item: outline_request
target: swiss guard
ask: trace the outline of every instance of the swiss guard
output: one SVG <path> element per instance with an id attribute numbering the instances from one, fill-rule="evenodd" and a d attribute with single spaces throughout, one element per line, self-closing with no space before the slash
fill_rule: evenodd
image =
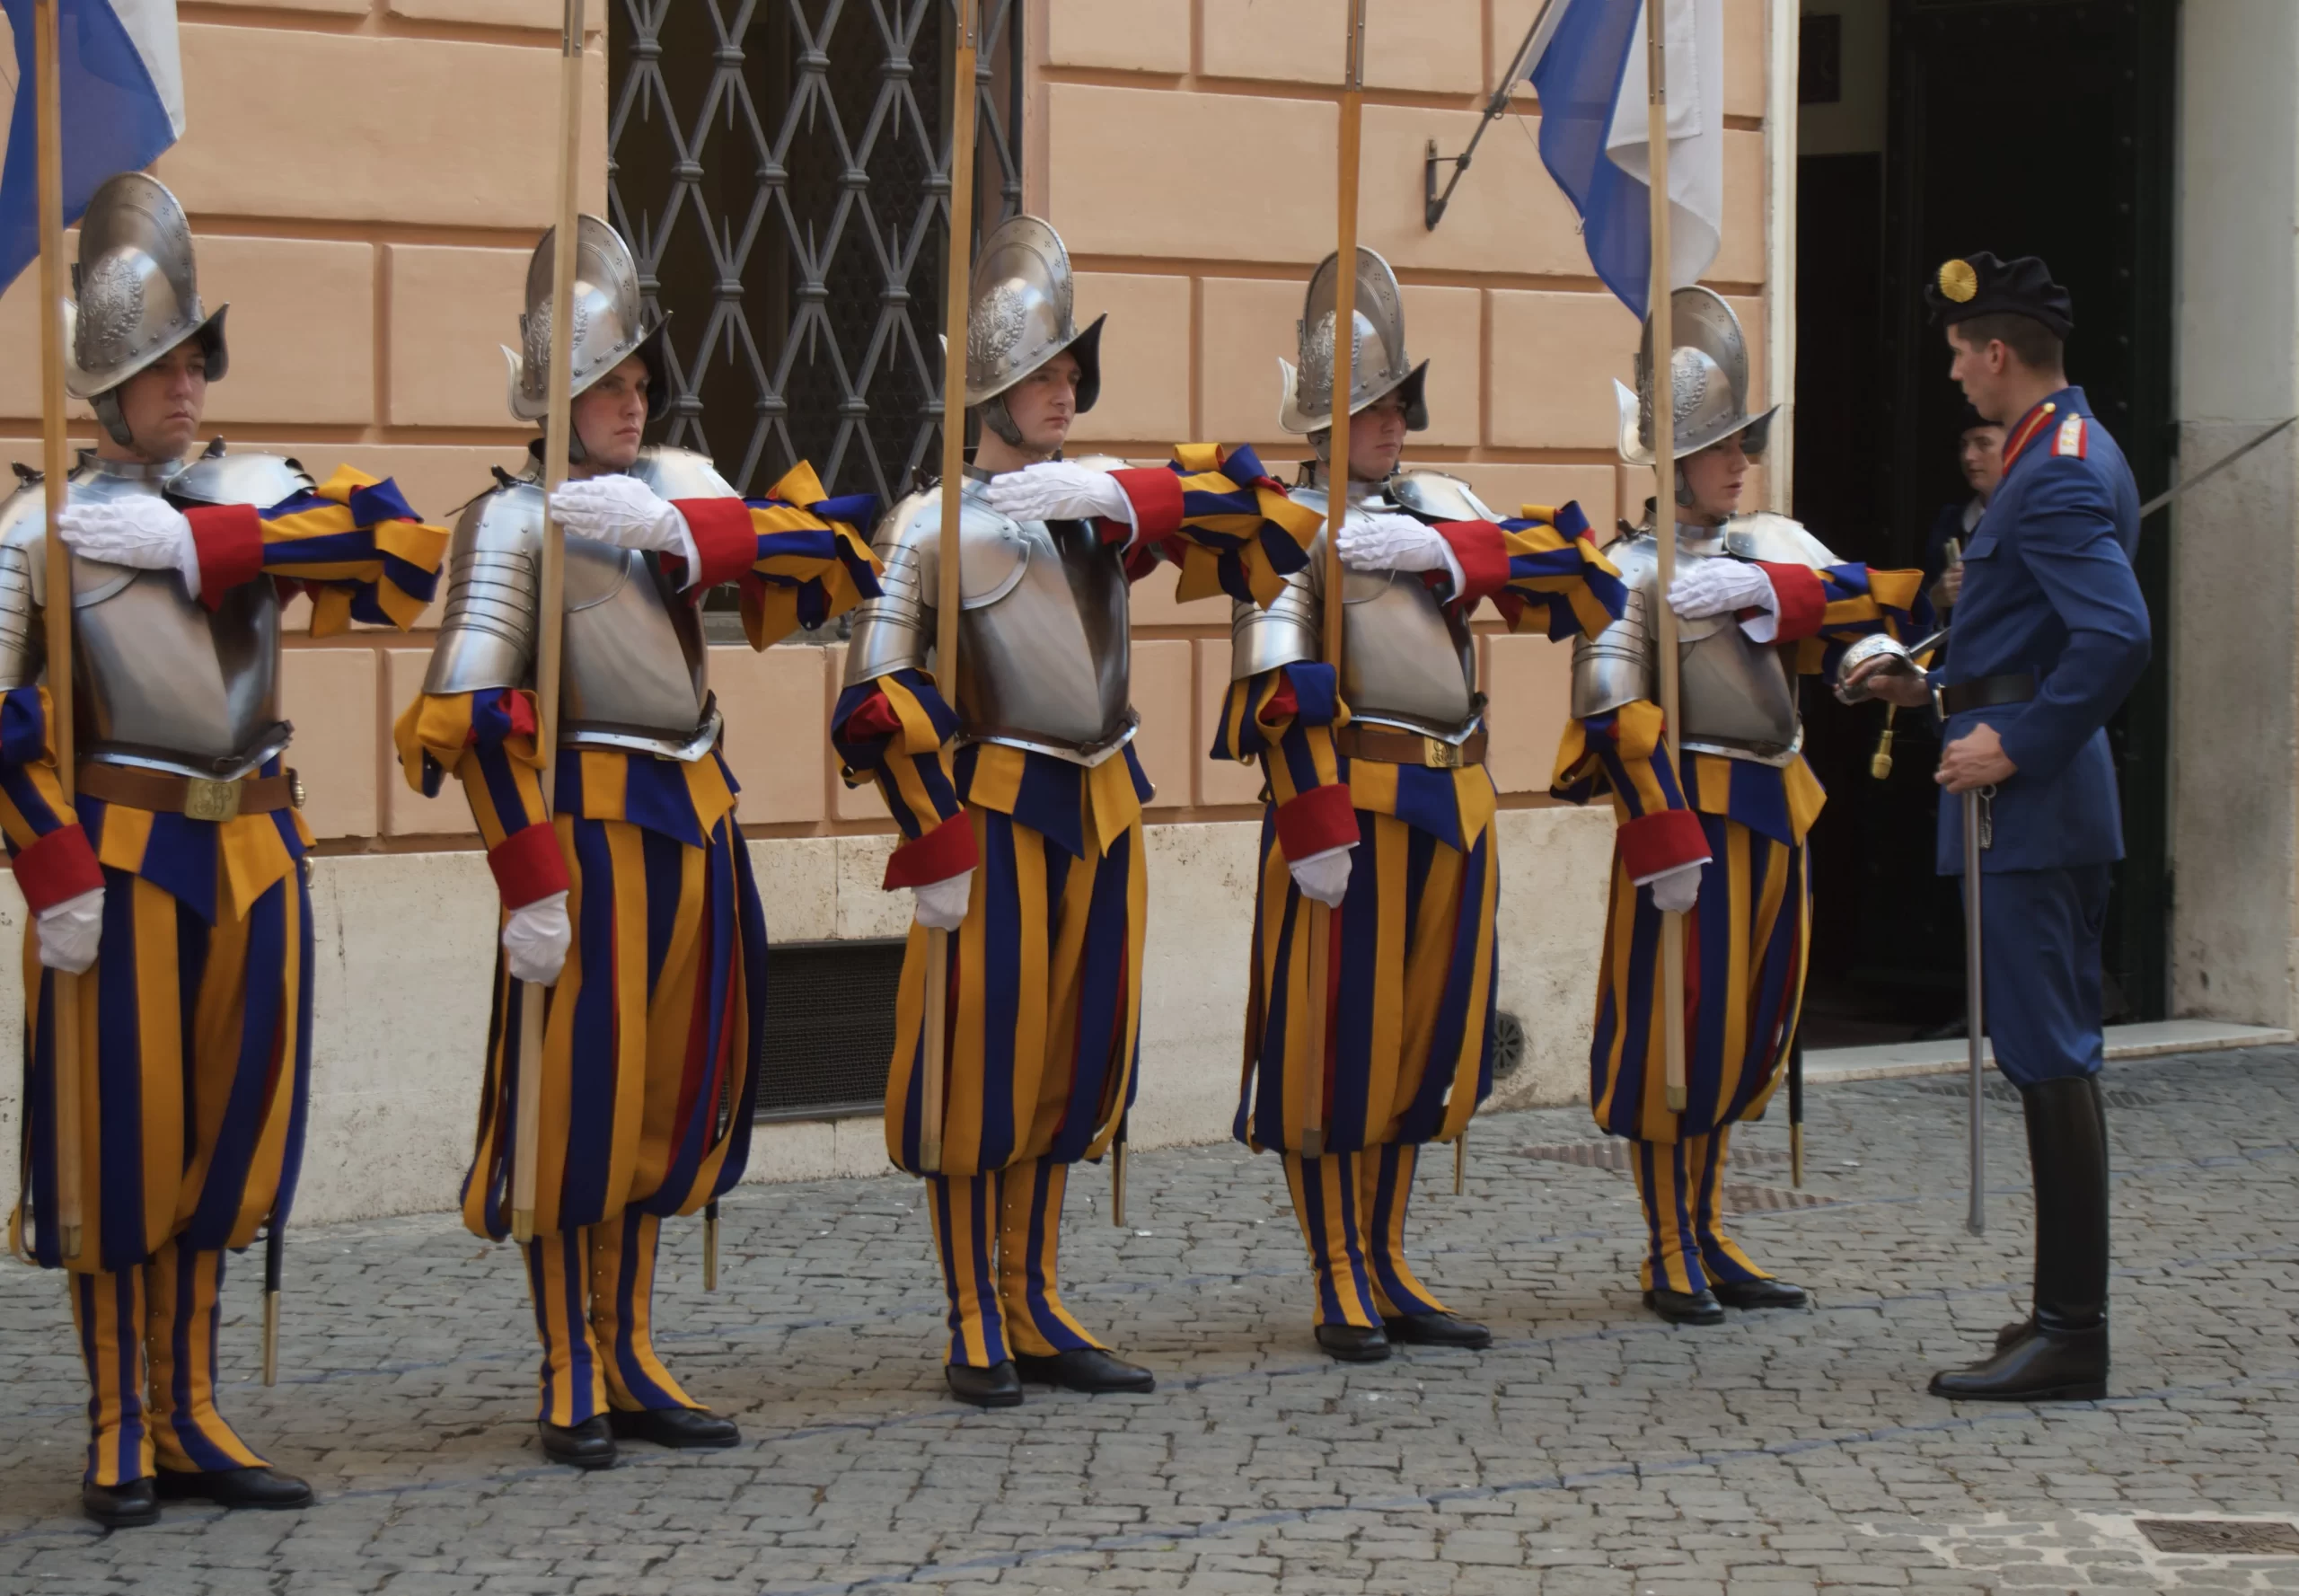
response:
<path id="1" fill-rule="evenodd" d="M 1578 803 L 1609 795 L 1618 824 L 1591 1051 L 1591 1106 L 1599 1127 L 1627 1140 L 1649 1235 L 1643 1275 L 1646 1305 L 1672 1323 L 1720 1324 L 1725 1309 L 1803 1307 L 1806 1292 L 1767 1274 L 1724 1230 L 1720 1204 L 1731 1127 L 1763 1114 L 1798 1026 L 1811 925 L 1806 839 L 1825 797 L 1803 757 L 1798 678 L 1823 671 L 1847 642 L 1881 630 L 1897 639 L 1917 624 L 1922 574 L 1843 562 L 1795 521 L 1737 508 L 1750 464 L 1762 457 L 1775 411 L 1748 413 L 1748 349 L 1735 313 L 1713 292 L 1693 287 L 1673 294 L 1674 348 L 1663 387 L 1674 395 L 1676 575 L 1671 588 L 1660 591 L 1655 516 L 1608 551 L 1629 589 L 1622 619 L 1574 650 L 1570 719 L 1554 779 L 1554 795 Z M 1660 952 L 1663 911 L 1685 912 L 1686 1107 L 1668 1106 Z M 1671 768 L 1659 701 L 1656 607 L 1666 601 L 1679 617 L 1681 769 Z M 1616 384 L 1622 459 L 1651 467 L 1654 366 L 1649 319 L 1634 393 Z"/>
<path id="2" fill-rule="evenodd" d="M 13 1239 L 41 1265 L 64 1268 L 92 1392 L 84 1511 L 110 1528 L 153 1523 L 161 1499 L 202 1499 L 225 1507 L 300 1508 L 313 1501 L 306 1483 L 270 1467 L 218 1412 L 219 1292 L 226 1255 L 286 1224 L 303 1155 L 309 1094 L 313 939 L 300 779 L 284 762 L 293 728 L 279 716 L 282 610 L 288 595 L 310 595 L 313 636 L 341 632 L 355 620 L 407 627 L 429 602 L 447 534 L 417 521 L 392 485 L 344 468 L 319 484 L 293 460 L 228 452 L 218 438 L 188 465 L 211 384 L 227 375 L 226 306 L 203 306 L 187 219 L 170 190 L 133 172 L 99 187 L 80 225 L 66 390 L 94 408 L 100 436 L 75 470 L 61 532 L 71 551 L 76 802 L 64 803 L 42 676 L 47 591 L 42 486 L 30 483 L 0 509 L 0 821 L 34 925 L 25 948 L 29 1179 Z M 79 1248 L 67 1254 L 60 1212 L 54 972 L 77 974 Z"/>
<path id="3" fill-rule="evenodd" d="M 966 403 L 982 426 L 958 534 L 962 609 L 956 682 L 937 674 L 934 645 L 942 541 L 939 489 L 915 493 L 894 507 L 875 534 L 885 596 L 859 612 L 831 731 L 851 785 L 876 780 L 903 833 L 884 885 L 912 891 L 916 906 L 901 983 L 885 1120 L 889 1157 L 926 1181 L 948 1299 L 947 1384 L 961 1400 L 993 1407 L 1022 1401 L 1022 1377 L 1080 1391 L 1148 1391 L 1154 1377 L 1106 1350 L 1062 1301 L 1056 1259 L 1067 1174 L 1076 1161 L 1100 1158 L 1120 1136 L 1135 1087 L 1147 899 L 1141 807 L 1153 790 L 1132 746 L 1139 719 L 1130 701 L 1129 585 L 1165 557 L 1180 564 L 1183 599 L 1220 593 L 1265 604 L 1303 560 L 1315 519 L 1288 501 L 1249 452 L 1189 445 L 1167 468 L 1129 470 L 1059 458 L 1075 416 L 1093 408 L 1101 388 L 1100 321 L 1077 328 L 1070 260 L 1052 226 L 1026 215 L 1006 221 L 982 245 L 966 333 Z M 925 1025 L 940 1027 L 947 1067 L 938 1168 L 926 1165 Z M 948 1009 L 926 1014 L 930 928 L 947 931 Z"/>
<path id="4" fill-rule="evenodd" d="M 2002 1330 L 1990 1358 L 1934 1376 L 1932 1393 L 1951 1398 L 2020 1401 L 2096 1399 L 2107 1393 L 2110 1176 L 2102 1098 L 2101 948 L 2114 863 L 2124 856 L 2118 785 L 2104 727 L 2138 681 L 2152 650 L 2149 616 L 2131 566 L 2139 541 L 2138 492 L 2124 455 L 2065 374 L 2065 342 L 2073 331 L 2072 300 L 2040 260 L 1980 253 L 1943 263 L 1925 295 L 1952 355 L 1951 373 L 1979 417 L 2005 429 L 2002 478 L 1964 549 L 1964 577 L 1945 662 L 1927 680 L 1877 675 L 1873 691 L 1897 703 L 1933 703 L 1945 718 L 1938 783 L 1951 794 L 1980 793 L 1979 890 L 1986 1026 L 1999 1069 L 2020 1090 L 2036 1194 L 2032 1313 Z M 1943 876 L 1963 871 L 1963 805 L 1941 804 L 1936 868 Z"/>
<path id="5" fill-rule="evenodd" d="M 1323 538 L 1272 606 L 1235 605 L 1231 683 L 1212 756 L 1261 763 L 1266 780 L 1238 1137 L 1255 1151 L 1279 1150 L 1315 1275 L 1317 1344 L 1335 1360 L 1381 1361 L 1396 1342 L 1482 1349 L 1490 1332 L 1449 1310 L 1405 1259 L 1405 1221 L 1421 1146 L 1459 1137 L 1492 1086 L 1498 877 L 1495 804 L 1469 619 L 1489 597 L 1513 630 L 1541 629 L 1557 638 L 1599 632 L 1620 611 L 1620 586 L 1574 504 L 1503 522 L 1455 476 L 1397 465 L 1407 433 L 1426 428 L 1425 364 L 1408 357 L 1398 281 L 1380 255 L 1358 250 L 1349 457 L 1341 466 L 1350 507 L 1338 538 L 1344 574 L 1342 658 L 1326 659 L 1322 626 L 1328 601 Z M 1290 498 L 1325 524 L 1330 491 L 1337 252 L 1312 274 L 1298 332 L 1299 367 L 1282 360 L 1281 425 L 1316 451 Z"/>
<path id="6" fill-rule="evenodd" d="M 423 693 L 398 722 L 399 750 L 410 784 L 434 793 L 449 772 L 461 778 L 499 889 L 503 919 L 474 1158 L 462 1194 L 469 1230 L 498 1241 L 510 1232 L 519 1071 L 541 1071 L 534 1235 L 524 1250 L 542 1356 L 538 1424 L 547 1457 L 585 1469 L 612 1465 L 620 1439 L 686 1449 L 736 1445 L 737 1426 L 691 1398 L 671 1374 L 652 1341 L 656 1258 L 663 1219 L 699 1211 L 738 1181 L 747 1159 L 766 992 L 767 937 L 708 681 L 700 600 L 715 585 L 738 579 L 748 639 L 761 648 L 876 591 L 868 550 L 844 517 L 868 519 L 870 502 L 828 502 L 809 468 L 797 466 L 764 499 L 744 501 L 698 453 L 645 445 L 645 428 L 668 408 L 660 321 L 645 320 L 632 252 L 608 224 L 586 215 L 577 222 L 569 479 L 547 507 L 567 533 L 557 752 L 548 799 L 540 783 L 535 683 L 545 504 L 538 441 L 526 466 L 463 508 L 450 551 L 448 602 Z M 509 352 L 511 413 L 530 424 L 546 415 L 554 236 L 547 233 L 530 261 L 521 353 Z M 541 1060 L 521 1058 L 522 1007 L 540 985 L 550 989 Z"/>

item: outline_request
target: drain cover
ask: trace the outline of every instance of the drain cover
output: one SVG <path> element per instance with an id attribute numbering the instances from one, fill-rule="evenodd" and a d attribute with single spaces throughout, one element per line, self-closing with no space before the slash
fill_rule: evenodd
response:
<path id="1" fill-rule="evenodd" d="M 1520 1156 L 1581 1167 L 1610 1169 L 1625 1173 L 1632 1170 L 1628 1143 L 1622 1140 L 1608 1139 L 1601 1141 L 1529 1146 L 1520 1149 Z"/>
<path id="2" fill-rule="evenodd" d="M 2158 1550 L 2168 1553 L 2212 1554 L 2225 1556 L 2299 1556 L 2299 1530 L 2288 1521 L 2268 1520 L 2142 1520 L 2136 1521 L 2136 1526 Z"/>
<path id="3" fill-rule="evenodd" d="M 1721 1188 L 1723 1205 L 1728 1212 L 1740 1213 L 1831 1205 L 1835 1199 L 1796 1189 L 1746 1183 L 1724 1182 Z"/>
<path id="4" fill-rule="evenodd" d="M 2121 1109 L 2144 1109 L 2160 1106 L 2161 1099 L 2126 1089 L 2108 1088 L 2101 1090 L 2101 1096 L 2108 1107 Z M 1915 1089 L 1923 1094 L 1944 1097 L 1968 1098 L 1969 1088 L 1966 1080 L 1947 1081 L 1919 1081 Z M 2022 1100 L 2017 1088 L 1999 1080 L 1990 1080 L 1984 1089 L 1986 1098 L 1993 1102 L 2016 1104 Z"/>

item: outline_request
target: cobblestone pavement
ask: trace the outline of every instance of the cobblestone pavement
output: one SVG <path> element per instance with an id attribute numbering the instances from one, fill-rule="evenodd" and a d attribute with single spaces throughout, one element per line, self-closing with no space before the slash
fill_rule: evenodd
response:
<path id="1" fill-rule="evenodd" d="M 894 1178 L 744 1189 L 727 1204 L 722 1290 L 700 1291 L 699 1226 L 675 1228 L 659 1308 L 665 1353 L 690 1389 L 742 1421 L 740 1449 L 683 1456 L 632 1445 L 615 1470 L 583 1477 L 543 1464 L 532 1430 L 533 1341 L 514 1259 L 439 1216 L 307 1230 L 295 1238 L 281 1384 L 257 1384 L 253 1259 L 227 1285 L 226 1406 L 250 1437 L 322 1493 L 317 1510 L 277 1515 L 169 1507 L 159 1528 L 103 1535 L 76 1516 L 83 1392 L 57 1283 L 20 1269 L 0 1274 L 0 1317 L 12 1376 L 0 1392 L 0 1589 L 13 1592 L 815 1592 L 1004 1590 L 1603 1592 L 2299 1588 L 2299 1559 L 2159 1555 L 2134 1517 L 2299 1515 L 2299 1051 L 2268 1049 L 2113 1068 L 2118 1258 L 2114 1396 L 2052 1409 L 1945 1405 L 1923 1394 L 1930 1369 L 1972 1355 L 2024 1292 L 2029 1212 L 2017 1111 L 1992 1105 L 1993 1224 L 1984 1239 L 1964 1233 L 1962 1104 L 1935 1080 L 1832 1087 L 1812 1094 L 1810 1206 L 1765 1207 L 1786 1184 L 1784 1125 L 1752 1127 L 1735 1149 L 1748 1209 L 1736 1228 L 1761 1261 L 1818 1289 L 1816 1311 L 1737 1316 L 1716 1330 L 1668 1328 L 1643 1313 L 1634 1286 L 1642 1229 L 1626 1176 L 1519 1151 L 1594 1140 L 1583 1110 L 1540 1111 L 1479 1122 L 1466 1199 L 1454 1198 L 1442 1150 L 1426 1162 L 1414 1226 L 1429 1279 L 1500 1337 L 1485 1355 L 1413 1349 L 1387 1364 L 1344 1370 L 1313 1350 L 1304 1262 L 1273 1162 L 1219 1147 L 1137 1157 L 1128 1231 L 1109 1225 L 1102 1175 L 1079 1175 L 1067 1247 L 1071 1306 L 1160 1374 L 1155 1396 L 1088 1398 L 1034 1389 L 1022 1408 L 984 1415 L 948 1401 L 939 1380 L 939 1294 L 915 1186 Z"/>

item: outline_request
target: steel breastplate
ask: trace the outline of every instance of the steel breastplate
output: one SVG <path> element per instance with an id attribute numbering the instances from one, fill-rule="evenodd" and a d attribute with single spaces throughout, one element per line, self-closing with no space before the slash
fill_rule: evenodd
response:
<path id="1" fill-rule="evenodd" d="M 1795 683 L 1781 648 L 1751 640 L 1731 616 L 1680 623 L 1685 630 L 1678 642 L 1681 744 L 1685 748 L 1775 765 L 1786 764 L 1800 753 L 1801 735 Z"/>
<path id="2" fill-rule="evenodd" d="M 289 728 L 277 713 L 281 608 L 273 582 L 259 579 L 234 587 L 213 612 L 188 595 L 174 571 L 143 571 L 74 558 L 71 563 L 76 729 L 82 759 L 156 769 L 199 778 L 233 779 L 251 772 L 287 745 Z M 92 474 L 74 481 L 74 500 L 105 500 L 158 490 L 158 483 Z"/>
<path id="3" fill-rule="evenodd" d="M 1466 627 L 1457 625 L 1417 575 L 1347 571 L 1343 582 L 1343 648 L 1340 686 L 1353 719 L 1396 726 L 1453 741 L 1473 732 L 1479 718 L 1472 639 Z"/>
<path id="4" fill-rule="evenodd" d="M 1129 586 L 1121 556 L 1079 523 L 1017 523 L 969 507 L 962 524 L 962 601 L 957 684 L 963 736 L 1029 748 L 1081 763 L 1097 764 L 1131 739 L 1138 723 L 1130 701 Z"/>
<path id="5" fill-rule="evenodd" d="M 1343 574 L 1343 655 L 1340 675 L 1341 692 L 1353 719 L 1396 727 L 1452 742 L 1463 741 L 1475 730 L 1481 718 L 1482 700 L 1476 690 L 1474 641 L 1466 625 L 1456 622 L 1418 573 L 1346 570 Z M 1308 588 L 1321 610 L 1326 569 L 1325 534 L 1321 531 L 1311 548 Z M 1293 498 L 1322 513 L 1327 504 L 1325 489 L 1314 486 L 1295 489 Z M 1363 493 L 1354 501 L 1360 509 L 1393 512 L 1398 507 L 1385 494 Z"/>
<path id="6" fill-rule="evenodd" d="M 565 610 L 559 740 L 563 745 L 612 747 L 689 760 L 700 757 L 715 741 L 717 716 L 708 692 L 706 651 L 697 609 L 674 594 L 656 562 L 643 552 L 569 536 L 566 542 Z"/>

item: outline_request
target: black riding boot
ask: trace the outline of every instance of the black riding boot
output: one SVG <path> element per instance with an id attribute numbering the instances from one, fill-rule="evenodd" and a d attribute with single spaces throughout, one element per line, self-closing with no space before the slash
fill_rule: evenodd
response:
<path id="1" fill-rule="evenodd" d="M 2028 1334 L 2010 1340 L 1982 1363 L 1936 1374 L 1930 1386 L 1933 1394 L 1959 1400 L 2088 1400 L 2104 1396 L 2109 1361 L 2107 1293 L 2110 1246 L 2107 1152 L 2103 1107 L 2095 1076 L 2051 1080 L 2022 1089 L 2036 1197 L 2034 1304 Z"/>

